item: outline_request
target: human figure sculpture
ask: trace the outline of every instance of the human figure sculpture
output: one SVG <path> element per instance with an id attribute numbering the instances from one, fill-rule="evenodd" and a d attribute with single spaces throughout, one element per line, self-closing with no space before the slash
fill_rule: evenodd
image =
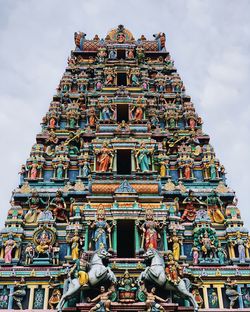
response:
<path id="1" fill-rule="evenodd" d="M 5 264 L 10 264 L 12 263 L 13 255 L 13 251 L 16 247 L 17 249 L 17 244 L 15 240 L 13 238 L 13 234 L 11 233 L 8 234 L 8 238 L 4 243 L 4 260 Z"/>
<path id="2" fill-rule="evenodd" d="M 45 255 L 49 258 L 51 254 L 52 248 L 52 244 L 51 246 L 52 239 L 50 235 L 44 230 L 41 234 L 37 241 L 39 243 L 36 247 L 36 252 L 38 253 L 38 257 L 44 257 Z"/>
<path id="3" fill-rule="evenodd" d="M 199 289 L 203 287 L 203 282 L 200 277 L 199 280 L 196 276 L 193 282 L 191 282 L 192 292 L 193 295 L 196 301 L 199 306 L 199 308 L 202 308 L 204 301 L 201 295 L 200 294 Z"/>
<path id="4" fill-rule="evenodd" d="M 56 193 L 55 199 L 54 197 L 50 203 L 50 207 L 52 208 L 53 214 L 57 220 L 62 221 L 66 221 L 68 224 L 68 219 L 67 215 L 66 204 L 61 191 L 59 189 Z"/>
<path id="5" fill-rule="evenodd" d="M 81 244 L 81 240 L 80 238 L 77 230 L 75 230 L 75 232 L 72 238 L 68 237 L 67 240 L 70 244 L 71 242 L 71 254 L 72 260 L 75 260 L 79 258 L 80 248 Z"/>
<path id="6" fill-rule="evenodd" d="M 82 250 L 79 255 L 80 255 L 76 260 L 74 264 L 71 268 L 69 274 L 69 276 L 73 276 L 71 277 L 76 278 L 79 280 L 80 285 L 84 287 L 88 285 L 89 277 L 87 271 L 89 267 L 89 265 L 86 259 L 85 258 L 86 256 L 84 252 Z"/>
<path id="7" fill-rule="evenodd" d="M 26 283 L 24 279 L 22 277 L 20 282 L 15 282 L 14 290 L 13 293 L 10 294 L 13 298 L 14 301 L 20 310 L 23 310 L 23 307 L 22 302 L 24 299 L 27 293 L 26 292 Z"/>
<path id="8" fill-rule="evenodd" d="M 199 249 L 196 247 L 192 247 L 191 253 L 192 253 L 193 260 L 193 264 L 196 265 L 198 264 L 199 254 Z"/>
<path id="9" fill-rule="evenodd" d="M 104 142 L 102 147 L 101 149 L 96 151 L 97 157 L 96 170 L 100 172 L 108 172 L 110 169 L 112 164 L 113 154 L 112 149 L 108 147 L 108 143 L 106 142 Z"/>
<path id="10" fill-rule="evenodd" d="M 163 312 L 166 310 L 157 302 L 161 302 L 164 303 L 169 301 L 156 295 L 156 288 L 154 287 L 153 286 L 149 292 L 148 292 L 145 286 L 143 285 L 142 284 L 141 289 L 145 294 L 147 298 L 145 304 L 146 302 L 146 306 L 147 312 Z"/>
<path id="11" fill-rule="evenodd" d="M 126 270 L 122 278 L 118 281 L 119 299 L 120 302 L 134 302 L 135 300 L 135 296 L 137 289 L 134 279 L 131 277 L 128 271 L 129 270 Z"/>
<path id="12" fill-rule="evenodd" d="M 177 261 L 174 260 L 174 256 L 172 252 L 170 251 L 168 251 L 167 256 L 166 266 L 165 270 L 167 278 L 167 279 L 175 285 L 177 285 L 180 281 L 180 276 L 182 272 L 181 268 Z"/>
<path id="13" fill-rule="evenodd" d="M 34 256 L 35 256 L 35 252 L 34 248 L 31 243 L 28 243 L 25 249 L 25 265 L 29 265 L 32 264 Z"/>
<path id="14" fill-rule="evenodd" d="M 95 312 L 93 311 L 100 312 L 106 312 L 110 311 L 111 304 L 111 300 L 109 299 L 110 295 L 114 292 L 114 288 L 113 287 L 106 291 L 104 286 L 101 286 L 100 289 L 100 295 L 91 300 L 90 299 L 87 301 L 96 303 L 96 305 L 90 309 L 90 312 Z"/>
<path id="15" fill-rule="evenodd" d="M 210 258 L 216 257 L 215 256 L 215 251 L 216 247 L 214 246 L 214 242 L 212 238 L 210 238 L 207 231 L 205 231 L 204 235 L 201 235 L 200 237 L 201 249 L 203 257 L 203 259 Z"/>
<path id="16" fill-rule="evenodd" d="M 160 235 L 157 230 L 158 230 L 164 226 L 162 225 L 161 225 L 157 222 L 154 219 L 153 212 L 150 211 L 146 213 L 146 221 L 140 226 L 138 222 L 139 229 L 142 230 L 141 248 L 145 248 L 145 250 L 152 248 L 157 249 L 158 244 L 157 242 L 160 237 Z"/>
<path id="17" fill-rule="evenodd" d="M 240 295 L 240 293 L 235 289 L 237 286 L 237 282 L 236 280 L 232 280 L 228 277 L 226 282 L 225 285 L 226 291 L 226 295 L 228 298 L 230 302 L 230 309 L 234 309 L 233 308 Z"/>
<path id="18" fill-rule="evenodd" d="M 151 162 L 151 158 L 150 155 L 152 154 L 152 150 L 149 150 L 144 142 L 142 142 L 140 146 L 140 147 L 135 154 L 137 161 L 137 169 L 140 169 L 141 172 L 148 172 L 150 169 Z"/>
<path id="19" fill-rule="evenodd" d="M 217 254 L 219 259 L 219 263 L 222 265 L 224 265 L 227 257 L 227 254 L 224 248 L 222 247 L 220 242 L 219 242 L 217 250 Z"/>
<path id="20" fill-rule="evenodd" d="M 169 239 L 169 242 L 172 242 L 172 248 L 173 256 L 175 261 L 179 261 L 180 257 L 180 252 L 182 243 L 182 239 L 178 237 L 177 232 L 176 234 L 176 229 L 175 231 L 174 229 L 173 234 Z"/>
<path id="21" fill-rule="evenodd" d="M 223 207 L 223 203 L 220 199 L 216 191 L 213 190 L 210 196 L 208 196 L 207 201 L 208 209 L 208 213 L 211 220 L 211 221 L 216 223 L 223 224 L 225 220 L 225 218 L 221 211 L 222 207 Z"/>
<path id="22" fill-rule="evenodd" d="M 245 250 L 245 246 L 244 241 L 242 238 L 240 233 L 237 234 L 237 238 L 236 242 L 238 250 L 239 258 L 239 262 L 241 263 L 245 263 L 246 254 Z"/>
<path id="23" fill-rule="evenodd" d="M 97 216 L 97 220 L 93 222 L 90 226 L 94 231 L 93 232 L 93 236 L 92 236 L 94 244 L 94 250 L 97 250 L 101 248 L 108 249 L 107 238 L 107 234 L 109 238 L 109 245 L 110 249 L 112 247 L 111 242 L 111 237 L 110 232 L 111 234 L 111 228 L 108 223 L 105 219 L 104 213 L 98 213 Z"/>
<path id="24" fill-rule="evenodd" d="M 204 205 L 204 203 L 200 201 L 197 197 L 194 196 L 194 192 L 191 190 L 189 190 L 189 195 L 183 200 L 183 204 L 186 204 L 184 211 L 181 217 L 182 222 L 183 221 L 187 221 L 192 222 L 195 220 L 196 214 L 196 209 L 195 205 L 199 204 Z"/>

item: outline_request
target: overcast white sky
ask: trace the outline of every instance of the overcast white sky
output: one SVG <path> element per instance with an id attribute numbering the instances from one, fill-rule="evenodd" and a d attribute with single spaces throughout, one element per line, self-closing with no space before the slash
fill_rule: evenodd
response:
<path id="1" fill-rule="evenodd" d="M 84 31 L 90 39 L 97 33 L 103 38 L 109 30 L 120 24 L 131 30 L 136 39 L 143 33 L 147 38 L 152 38 L 152 34 L 161 31 L 167 34 L 167 47 L 186 86 L 187 92 L 191 96 L 197 110 L 203 119 L 205 132 L 209 134 L 218 157 L 225 166 L 228 173 L 228 183 L 236 192 L 243 217 L 248 228 L 250 228 L 249 186 L 250 172 L 250 106 L 249 102 L 250 66 L 250 0 L 145 0 L 141 1 L 129 0 L 124 1 L 114 0 L 76 0 L 72 1 L 60 0 L 0 0 L 0 143 L 1 149 L 0 158 L 1 162 L 0 181 L 0 225 L 2 226 L 8 210 L 11 192 L 17 186 L 19 179 L 18 174 L 21 164 L 25 163 L 36 135 L 40 130 L 40 122 L 47 109 L 67 63 L 67 57 L 74 46 L 73 35 L 75 31 Z"/>

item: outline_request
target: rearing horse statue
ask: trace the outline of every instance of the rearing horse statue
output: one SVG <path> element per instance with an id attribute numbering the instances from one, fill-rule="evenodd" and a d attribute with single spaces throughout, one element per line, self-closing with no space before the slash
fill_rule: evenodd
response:
<path id="1" fill-rule="evenodd" d="M 116 284 L 117 280 L 116 277 L 109 267 L 106 267 L 103 263 L 103 259 L 111 258 L 111 254 L 109 253 L 104 249 L 99 249 L 101 250 L 96 251 L 93 256 L 90 262 L 90 269 L 88 272 L 88 286 L 83 288 L 85 289 L 84 290 L 90 289 L 90 288 L 94 287 L 99 284 L 106 281 L 110 281 L 111 283 Z M 57 307 L 57 312 L 61 312 L 66 301 L 70 299 L 77 291 L 79 291 L 82 286 L 80 283 L 79 278 L 75 278 L 73 279 L 69 278 L 69 282 L 68 290 L 63 294 Z"/>
<path id="2" fill-rule="evenodd" d="M 167 290 L 171 290 L 179 293 L 181 297 L 187 298 L 191 302 L 194 307 L 194 311 L 197 312 L 198 310 L 198 305 L 193 295 L 189 291 L 188 282 L 190 285 L 190 281 L 187 279 L 181 279 L 176 285 L 170 282 L 167 278 L 165 272 L 165 266 L 163 258 L 158 254 L 157 250 L 149 248 L 142 256 L 147 260 L 151 260 L 151 264 L 143 271 L 141 273 L 138 279 L 139 283 L 146 281 L 150 282 L 158 286 Z"/>

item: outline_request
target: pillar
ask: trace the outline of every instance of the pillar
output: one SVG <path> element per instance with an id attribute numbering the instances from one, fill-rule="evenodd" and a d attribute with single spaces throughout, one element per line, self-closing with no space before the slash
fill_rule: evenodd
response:
<path id="1" fill-rule="evenodd" d="M 84 249 L 85 253 L 88 249 L 88 245 L 89 243 L 88 238 L 89 232 L 89 228 L 88 224 L 84 225 L 86 226 L 85 234 L 84 247 Z"/>
<path id="2" fill-rule="evenodd" d="M 219 303 L 219 308 L 222 309 L 223 309 L 223 301 L 222 292 L 222 288 L 225 286 L 223 285 L 216 285 L 215 288 L 217 288 L 218 299 Z"/>
<path id="3" fill-rule="evenodd" d="M 34 296 L 34 291 L 37 287 L 38 289 L 38 285 L 30 285 L 29 284 L 28 289 L 30 289 L 30 294 L 28 308 L 29 310 L 33 310 Z"/>
<path id="4" fill-rule="evenodd" d="M 8 307 L 8 311 L 9 310 L 13 309 L 13 296 L 9 295 Z M 14 292 L 14 285 L 10 285 L 8 288 L 10 292 L 10 294 Z"/>
<path id="5" fill-rule="evenodd" d="M 138 226 L 136 225 L 136 221 L 134 227 L 135 231 L 135 247 L 136 255 L 140 254 L 139 253 L 140 247 L 140 237 L 138 231 Z"/>
<path id="6" fill-rule="evenodd" d="M 44 310 L 48 309 L 49 292 L 49 285 L 43 285 L 42 287 L 44 290 L 44 304 L 43 308 Z"/>
<path id="7" fill-rule="evenodd" d="M 239 308 L 242 309 L 244 308 L 244 305 L 242 297 L 243 296 L 239 296 L 238 300 L 239 302 Z M 244 286 L 243 284 L 238 284 L 237 286 L 237 290 L 241 295 L 241 292 L 242 294 L 241 289 L 245 287 Z M 249 286 L 248 284 L 247 286 Z"/>
<path id="8" fill-rule="evenodd" d="M 168 249 L 168 245 L 166 231 L 166 227 L 164 227 L 163 232 L 163 243 L 164 251 L 167 251 Z"/>
<path id="9" fill-rule="evenodd" d="M 112 242 L 113 246 L 112 247 L 114 251 L 115 254 L 117 254 L 117 222 L 115 221 L 113 221 L 113 227 L 112 238 Z"/>
<path id="10" fill-rule="evenodd" d="M 208 288 L 210 288 L 210 285 L 203 285 L 203 291 L 204 305 L 205 309 L 209 309 L 208 297 L 208 293 L 207 292 Z"/>

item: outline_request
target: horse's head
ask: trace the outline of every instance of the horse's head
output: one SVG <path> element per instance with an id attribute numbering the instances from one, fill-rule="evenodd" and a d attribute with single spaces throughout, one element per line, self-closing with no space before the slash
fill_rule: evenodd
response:
<path id="1" fill-rule="evenodd" d="M 97 251 L 97 255 L 102 259 L 105 259 L 113 257 L 112 256 L 112 255 L 104 249 L 100 249 Z"/>
<path id="2" fill-rule="evenodd" d="M 153 258 L 157 253 L 157 251 L 155 249 L 151 248 L 149 248 L 142 256 L 145 260 L 149 260 Z"/>

